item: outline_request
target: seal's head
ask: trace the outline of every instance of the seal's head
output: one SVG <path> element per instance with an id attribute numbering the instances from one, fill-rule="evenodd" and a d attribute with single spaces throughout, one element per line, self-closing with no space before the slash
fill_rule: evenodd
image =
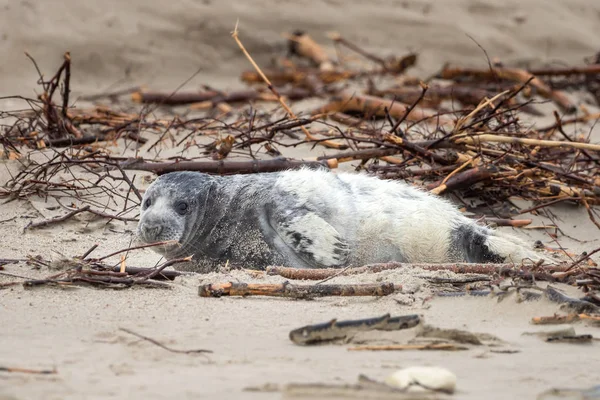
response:
<path id="1" fill-rule="evenodd" d="M 136 232 L 139 239 L 143 242 L 148 244 L 166 241 L 173 241 L 173 245 L 157 246 L 152 249 L 165 255 L 175 252 L 177 248 L 189 242 L 197 232 L 199 224 L 203 220 L 207 201 L 214 183 L 214 179 L 208 175 L 195 172 L 182 171 L 169 173 L 161 176 L 152 183 L 143 196 L 140 214 L 140 218 Z"/>

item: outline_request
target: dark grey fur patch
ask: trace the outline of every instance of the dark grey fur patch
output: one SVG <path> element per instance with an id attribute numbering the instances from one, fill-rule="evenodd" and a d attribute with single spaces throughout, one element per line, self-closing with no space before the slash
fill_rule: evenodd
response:
<path id="1" fill-rule="evenodd" d="M 462 225 L 451 232 L 451 236 L 453 245 L 457 250 L 460 255 L 461 252 L 466 262 L 473 263 L 501 263 L 505 261 L 505 258 L 490 251 L 486 244 L 487 235 L 483 229 L 475 225 Z"/>

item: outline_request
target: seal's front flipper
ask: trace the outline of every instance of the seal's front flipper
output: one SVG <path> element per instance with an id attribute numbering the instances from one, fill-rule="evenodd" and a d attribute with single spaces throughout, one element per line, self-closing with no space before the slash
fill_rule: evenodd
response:
<path id="1" fill-rule="evenodd" d="M 325 220 L 315 213 L 304 211 L 305 212 L 272 213 L 269 219 L 271 225 L 286 246 L 298 257 L 302 259 L 314 268 L 333 268 L 345 265 L 349 257 L 349 246 L 336 229 Z"/>

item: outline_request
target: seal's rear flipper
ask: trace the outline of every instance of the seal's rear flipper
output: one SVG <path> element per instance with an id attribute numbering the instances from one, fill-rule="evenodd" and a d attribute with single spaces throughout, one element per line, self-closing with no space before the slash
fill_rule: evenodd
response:
<path id="1" fill-rule="evenodd" d="M 519 264 L 523 262 L 537 263 L 541 260 L 548 261 L 532 249 L 528 249 L 520 238 L 478 225 L 474 223 L 461 225 L 454 229 L 452 233 L 452 249 L 458 253 L 459 257 L 470 263 L 512 263 Z"/>

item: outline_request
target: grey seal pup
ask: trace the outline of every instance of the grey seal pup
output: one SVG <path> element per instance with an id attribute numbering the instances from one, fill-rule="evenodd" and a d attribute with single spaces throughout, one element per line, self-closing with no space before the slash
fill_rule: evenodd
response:
<path id="1" fill-rule="evenodd" d="M 208 272 L 225 265 L 254 269 L 263 269 L 271 264 L 300 268 L 337 268 L 393 261 L 411 263 L 471 262 L 475 263 L 536 261 L 543 259 L 519 238 L 478 224 L 461 213 L 451 202 L 400 181 L 389 181 L 357 173 L 342 173 L 304 168 L 297 170 L 246 175 L 216 176 L 195 172 L 174 172 L 159 176 L 149 187 L 143 196 L 140 219 L 136 232 L 141 242 L 177 241 L 174 245 L 152 247 L 168 259 L 193 256 L 193 262 L 177 265 L 180 269 Z"/>

